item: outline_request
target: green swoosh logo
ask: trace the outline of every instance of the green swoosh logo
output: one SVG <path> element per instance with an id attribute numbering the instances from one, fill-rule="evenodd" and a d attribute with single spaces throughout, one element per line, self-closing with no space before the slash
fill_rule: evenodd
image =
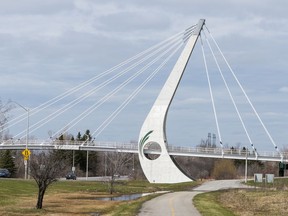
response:
<path id="1" fill-rule="evenodd" d="M 140 141 L 139 144 L 139 148 L 141 157 L 143 157 L 143 150 L 142 149 L 145 143 L 149 138 L 149 136 L 153 131 L 154 130 L 150 130 Z"/>

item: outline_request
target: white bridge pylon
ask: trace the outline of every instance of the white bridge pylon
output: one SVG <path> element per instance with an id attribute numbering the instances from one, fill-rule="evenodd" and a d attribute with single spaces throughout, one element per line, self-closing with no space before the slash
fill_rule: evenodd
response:
<path id="1" fill-rule="evenodd" d="M 168 142 L 166 136 L 166 119 L 169 108 L 174 96 L 187 64 L 205 22 L 205 20 L 201 19 L 192 33 L 188 41 L 164 85 L 162 89 L 144 122 L 141 129 L 139 139 L 139 159 L 144 173 L 149 182 L 154 183 L 175 183 L 192 181 L 192 179 L 188 177 L 178 168 L 169 155 L 167 150 Z M 161 150 L 159 157 L 155 159 L 150 158 L 144 153 L 144 149 L 150 148 L 156 148 Z"/>

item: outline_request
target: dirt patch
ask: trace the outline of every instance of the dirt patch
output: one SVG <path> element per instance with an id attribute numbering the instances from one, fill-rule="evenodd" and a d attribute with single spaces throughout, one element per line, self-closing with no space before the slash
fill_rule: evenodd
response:
<path id="1" fill-rule="evenodd" d="M 35 209 L 37 197 L 28 197 L 24 199 L 19 200 L 16 206 L 13 206 L 13 208 L 6 206 L 5 210 L 5 214 L 12 215 L 59 215 L 63 216 L 74 215 L 98 215 L 99 212 L 103 212 L 103 210 L 107 211 L 107 209 L 110 209 L 119 204 L 119 202 L 110 202 L 92 199 L 99 195 L 96 193 L 87 193 L 80 192 L 82 193 L 61 193 L 49 194 L 45 195 L 43 205 L 43 210 L 37 210 Z M 5 208 L 0 207 L 0 212 Z"/>

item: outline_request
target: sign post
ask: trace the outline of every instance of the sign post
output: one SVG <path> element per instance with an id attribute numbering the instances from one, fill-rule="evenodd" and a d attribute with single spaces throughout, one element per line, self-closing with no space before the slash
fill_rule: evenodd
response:
<path id="1" fill-rule="evenodd" d="M 25 150 L 22 151 L 22 155 L 24 156 L 24 160 L 25 172 L 25 179 L 27 179 L 27 171 L 28 165 L 27 167 L 28 163 L 29 157 L 31 153 L 31 152 L 26 146 Z"/>

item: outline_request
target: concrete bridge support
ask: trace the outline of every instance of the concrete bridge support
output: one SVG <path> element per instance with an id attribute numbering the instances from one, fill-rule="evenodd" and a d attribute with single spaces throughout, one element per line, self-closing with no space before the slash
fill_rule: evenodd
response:
<path id="1" fill-rule="evenodd" d="M 139 141 L 139 159 L 144 173 L 150 183 L 175 183 L 191 181 L 192 180 L 179 170 L 169 155 L 167 150 L 168 142 L 166 136 L 166 121 L 167 113 L 187 64 L 201 31 L 206 20 L 201 19 L 192 33 L 174 67 L 150 111 L 143 124 L 140 132 Z M 158 158 L 153 158 L 146 154 L 144 154 L 144 149 L 156 149 L 161 152 Z"/>

